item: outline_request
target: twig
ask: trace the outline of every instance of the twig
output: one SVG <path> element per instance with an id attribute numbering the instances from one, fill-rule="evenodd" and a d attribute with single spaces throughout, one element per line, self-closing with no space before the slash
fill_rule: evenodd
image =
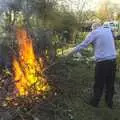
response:
<path id="1" fill-rule="evenodd" d="M 60 60 L 51 64 L 45 68 L 44 67 L 43 72 L 47 71 L 47 70 L 57 64 L 62 62 L 66 60 L 66 58 L 65 57 L 61 57 Z"/>

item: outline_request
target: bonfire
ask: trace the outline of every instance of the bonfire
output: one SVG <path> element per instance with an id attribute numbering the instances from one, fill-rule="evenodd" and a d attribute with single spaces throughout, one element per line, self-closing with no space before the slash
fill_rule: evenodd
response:
<path id="1" fill-rule="evenodd" d="M 47 82 L 46 78 L 43 73 L 44 67 L 43 60 L 41 58 L 37 58 L 34 51 L 32 42 L 33 42 L 31 38 L 29 36 L 26 30 L 24 29 L 17 29 L 16 33 L 16 37 L 18 41 L 19 50 L 19 54 L 18 57 L 14 56 L 13 63 L 13 74 L 15 82 L 15 94 L 18 96 L 26 96 L 30 94 L 35 94 L 37 95 L 42 94 L 47 91 L 49 91 L 50 87 Z"/>

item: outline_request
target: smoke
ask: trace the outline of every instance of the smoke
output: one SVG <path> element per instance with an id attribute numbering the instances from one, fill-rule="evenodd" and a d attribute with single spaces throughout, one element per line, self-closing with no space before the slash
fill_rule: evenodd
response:
<path id="1" fill-rule="evenodd" d="M 3 13 L 6 13 L 11 10 L 16 10 L 14 11 L 18 10 L 18 3 L 20 2 L 17 2 L 21 0 L 0 0 L 0 29 L 1 27 L 0 32 L 1 36 L 6 36 L 6 33 L 5 35 L 4 31 L 6 28 L 6 15 Z M 0 39 L 0 44 L 2 41 L 2 39 Z"/>
<path id="2" fill-rule="evenodd" d="M 4 0 L 0 0 L 0 13 L 1 13 L 8 10 L 8 2 L 7 4 L 6 0 L 2 1 Z"/>
<path id="3" fill-rule="evenodd" d="M 19 1 L 21 0 L 17 1 L 19 0 L 0 0 L 0 13 L 5 12 L 9 10 L 19 10 Z"/>

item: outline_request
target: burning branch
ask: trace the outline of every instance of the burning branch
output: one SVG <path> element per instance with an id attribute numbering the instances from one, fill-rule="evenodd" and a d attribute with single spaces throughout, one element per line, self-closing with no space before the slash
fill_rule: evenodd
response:
<path id="1" fill-rule="evenodd" d="M 17 38 L 19 47 L 19 55 L 18 59 L 15 57 L 14 56 L 13 65 L 14 77 L 16 84 L 16 90 L 19 92 L 16 94 L 23 95 L 28 95 L 30 93 L 35 94 L 33 93 L 39 94 L 44 93 L 42 92 L 48 91 L 50 87 L 49 86 L 43 74 L 43 63 L 41 58 L 40 57 L 38 62 L 37 60 L 34 51 L 32 41 L 29 37 L 25 29 L 18 29 L 16 33 Z M 34 90 L 31 90 L 31 88 L 34 88 Z M 30 89 L 31 91 L 28 90 Z"/>

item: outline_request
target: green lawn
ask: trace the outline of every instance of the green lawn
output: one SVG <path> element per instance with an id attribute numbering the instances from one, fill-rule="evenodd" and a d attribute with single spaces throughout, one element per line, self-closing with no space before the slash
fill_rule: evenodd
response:
<path id="1" fill-rule="evenodd" d="M 19 106 L 16 108 L 10 108 L 12 107 L 6 108 L 0 108 L 0 120 L 120 120 L 120 79 L 119 72 L 117 72 L 116 85 L 116 93 L 114 97 L 114 109 L 112 110 L 107 108 L 104 102 L 104 96 L 101 101 L 99 108 L 96 108 L 92 107 L 84 102 L 84 100 L 88 100 L 91 96 L 92 92 L 92 88 L 94 81 L 94 64 L 88 64 L 87 65 L 85 61 L 74 61 L 71 57 L 68 61 L 58 60 L 58 63 L 54 65 L 49 69 L 47 73 L 49 77 L 49 80 L 52 80 L 52 82 L 56 88 L 56 89 L 53 95 L 48 99 L 41 103 L 41 102 L 26 106 Z"/>
<path id="2" fill-rule="evenodd" d="M 57 88 L 58 86 L 59 90 L 57 93 L 57 97 L 56 95 L 55 100 L 52 104 L 56 106 L 53 111 L 55 110 L 58 112 L 55 112 L 55 120 L 120 120 L 120 101 L 119 92 L 120 94 L 119 85 L 119 79 L 120 81 L 119 73 L 117 73 L 116 88 L 117 93 L 114 98 L 114 110 L 107 108 L 104 102 L 104 98 L 101 100 L 99 108 L 94 108 L 88 105 L 84 102 L 84 100 L 88 100 L 92 93 L 92 88 L 94 81 L 94 68 L 92 64 L 88 66 L 88 65 L 79 61 L 74 61 L 70 60 L 64 64 L 62 63 L 57 65 L 52 69 L 56 69 L 54 74 L 56 74 L 57 78 L 58 78 L 56 84 L 57 82 Z"/>

